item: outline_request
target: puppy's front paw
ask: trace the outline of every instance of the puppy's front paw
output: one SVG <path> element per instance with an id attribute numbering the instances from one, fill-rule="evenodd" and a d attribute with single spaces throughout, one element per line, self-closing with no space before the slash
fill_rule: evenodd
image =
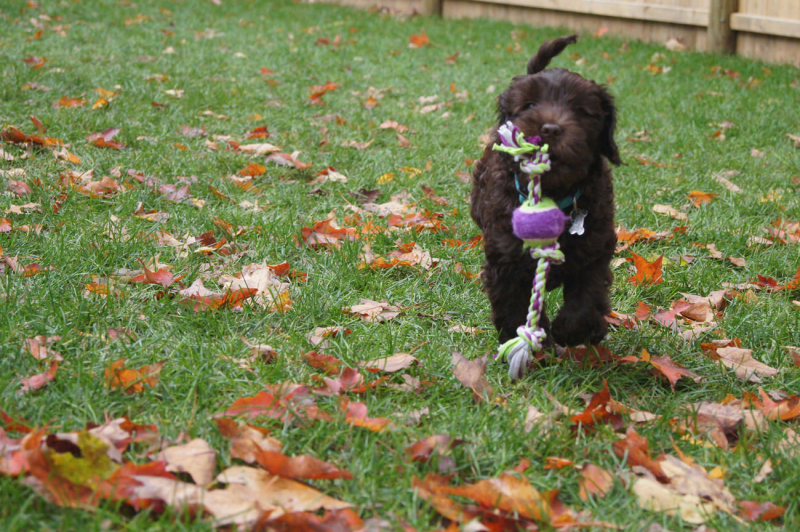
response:
<path id="1" fill-rule="evenodd" d="M 553 338 L 559 345 L 566 346 L 573 346 L 583 344 L 597 344 L 606 336 L 608 329 L 608 324 L 603 316 L 597 312 L 569 312 L 562 309 L 552 323 L 551 329 Z"/>

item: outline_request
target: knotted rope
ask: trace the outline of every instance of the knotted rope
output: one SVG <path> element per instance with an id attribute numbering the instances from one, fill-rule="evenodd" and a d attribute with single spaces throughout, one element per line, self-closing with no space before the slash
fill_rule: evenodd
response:
<path id="1" fill-rule="evenodd" d="M 525 324 L 517 327 L 517 337 L 504 343 L 495 358 L 507 359 L 509 363 L 509 374 L 512 379 L 522 378 L 534 353 L 541 349 L 547 334 L 540 323 L 544 308 L 544 295 L 547 276 L 552 265 L 564 262 L 564 254 L 559 250 L 558 238 L 563 231 L 565 222 L 569 219 L 550 198 L 541 197 L 541 176 L 551 168 L 547 144 L 541 145 L 541 137 L 526 138 L 521 130 L 510 121 L 498 128 L 501 144 L 495 144 L 492 149 L 513 155 L 516 162 L 520 162 L 520 170 L 530 175 L 529 196 L 513 213 L 512 224 L 516 236 L 523 240 L 524 247 L 537 262 L 536 272 L 534 277 L 530 304 Z"/>

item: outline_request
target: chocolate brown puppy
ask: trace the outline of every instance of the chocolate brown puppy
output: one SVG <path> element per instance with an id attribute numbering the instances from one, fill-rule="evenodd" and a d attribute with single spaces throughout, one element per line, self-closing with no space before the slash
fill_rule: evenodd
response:
<path id="1" fill-rule="evenodd" d="M 613 281 L 610 265 L 616 244 L 612 175 L 609 164 L 620 165 L 620 158 L 614 138 L 616 111 L 613 99 L 606 88 L 571 71 L 558 68 L 546 69 L 551 59 L 577 40 L 576 34 L 545 42 L 527 65 L 527 74 L 516 77 L 498 99 L 498 120 L 482 157 L 475 165 L 472 176 L 471 216 L 482 232 L 485 242 L 485 259 L 482 274 L 484 288 L 492 306 L 492 320 L 503 342 L 516 336 L 516 329 L 525 322 L 536 265 L 512 230 L 511 215 L 527 194 L 528 178 L 511 155 L 491 150 L 498 139 L 497 128 L 510 120 L 529 137 L 539 136 L 548 145 L 552 168 L 542 176 L 542 195 L 552 198 L 571 219 L 558 241 L 567 260 L 551 269 L 546 286 L 548 291 L 563 285 L 564 302 L 551 324 L 545 313 L 541 319 L 550 341 L 566 346 L 601 342 L 609 326 L 604 317 L 610 310 L 609 291 Z"/>

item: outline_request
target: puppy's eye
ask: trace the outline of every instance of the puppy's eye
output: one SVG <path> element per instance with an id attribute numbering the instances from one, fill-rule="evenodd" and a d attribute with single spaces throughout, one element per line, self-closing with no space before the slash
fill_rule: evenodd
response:
<path id="1" fill-rule="evenodd" d="M 602 112 L 599 111 L 595 109 L 586 107 L 579 107 L 578 109 L 580 113 L 586 116 L 591 117 L 597 117 L 602 116 Z"/>
<path id="2" fill-rule="evenodd" d="M 536 103 L 534 102 L 530 102 L 524 107 L 527 109 L 531 109 L 535 107 L 536 105 Z"/>

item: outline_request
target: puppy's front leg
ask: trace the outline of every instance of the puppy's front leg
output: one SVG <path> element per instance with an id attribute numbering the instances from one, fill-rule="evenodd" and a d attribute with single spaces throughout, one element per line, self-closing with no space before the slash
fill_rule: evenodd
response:
<path id="1" fill-rule="evenodd" d="M 484 289 L 488 296 L 492 310 L 492 322 L 500 334 L 499 340 L 501 344 L 517 336 L 517 328 L 526 322 L 531 299 L 532 285 L 535 272 L 535 263 L 529 256 L 523 255 L 516 261 L 486 261 L 482 273 Z M 553 343 L 549 335 L 550 323 L 546 313 L 546 309 L 542 308 L 541 312 L 540 325 L 549 334 L 545 340 L 545 348 Z"/>
<path id="2" fill-rule="evenodd" d="M 483 277 L 484 289 L 491 303 L 493 323 L 500 334 L 501 344 L 517 336 L 517 328 L 525 323 L 532 289 L 533 273 L 528 270 L 524 263 L 525 256 L 520 256 L 519 261 L 486 261 L 482 272 Z"/>
<path id="3" fill-rule="evenodd" d="M 582 344 L 597 344 L 604 338 L 608 330 L 608 324 L 604 317 L 611 311 L 609 291 L 614 279 L 608 261 L 599 260 L 563 278 L 564 295 L 564 303 L 552 324 L 553 339 L 562 346 L 572 346 Z"/>

